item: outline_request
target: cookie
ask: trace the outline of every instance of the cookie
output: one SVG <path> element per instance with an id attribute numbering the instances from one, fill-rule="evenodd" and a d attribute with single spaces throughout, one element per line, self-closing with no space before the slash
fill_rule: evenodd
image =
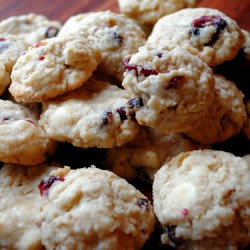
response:
<path id="1" fill-rule="evenodd" d="M 37 186 L 43 178 L 49 174 L 55 167 L 44 164 L 33 166 L 26 166 L 11 164 L 4 164 L 0 171 L 0 226 L 1 230 L 0 239 L 0 249 L 24 249 L 28 250 L 37 249 L 42 250 L 43 248 L 41 240 L 41 236 L 39 226 L 40 207 L 42 202 Z"/>
<path id="2" fill-rule="evenodd" d="M 153 46 L 157 46 L 162 48 L 167 47 L 171 49 L 179 46 L 193 54 L 198 56 L 202 60 L 210 66 L 218 65 L 225 61 L 233 59 L 241 48 L 245 40 L 244 36 L 240 28 L 235 21 L 221 12 L 215 9 L 205 8 L 187 8 L 161 18 L 156 24 L 153 31 L 147 41 L 147 43 Z"/>
<path id="3" fill-rule="evenodd" d="M 154 25 L 158 20 L 159 19 L 164 16 L 172 13 L 184 8 L 190 7 L 194 7 L 196 4 L 196 0 L 157 0 L 153 1 L 147 0 L 136 1 L 130 0 L 118 0 L 119 7 L 121 12 L 130 18 L 140 21 L 141 23 Z"/>
<path id="4" fill-rule="evenodd" d="M 115 146 L 119 146 L 133 139 L 139 131 L 139 126 L 134 117 L 134 109 L 128 104 L 130 97 L 126 90 L 118 88 L 118 87 L 107 82 L 98 80 L 91 78 L 81 87 L 75 90 L 43 103 L 43 110 L 40 121 L 40 125 L 44 128 L 48 137 L 57 141 L 68 142 L 78 147 L 89 148 L 87 147 L 110 148 Z"/>
<path id="5" fill-rule="evenodd" d="M 195 246 L 200 245 L 201 248 L 193 248 L 196 249 L 212 249 L 206 248 L 206 244 L 210 245 L 219 246 L 223 249 L 242 249 L 250 243 L 250 237 L 249 233 L 250 223 L 249 210 L 250 198 L 250 186 L 249 182 L 250 174 L 250 167 L 242 157 L 237 157 L 230 153 L 221 151 L 205 150 L 196 150 L 180 154 L 165 165 L 156 173 L 153 185 L 154 211 L 163 228 L 164 232 L 161 237 L 163 243 L 177 246 L 182 244 L 188 243 Z"/>
<path id="6" fill-rule="evenodd" d="M 0 161 L 8 163 L 14 163 L 26 165 L 35 165 L 44 162 L 46 159 L 46 153 L 52 153 L 55 148 L 55 143 L 48 139 L 44 131 L 38 124 L 38 119 L 36 115 L 26 107 L 13 103 L 9 101 L 0 100 Z"/>
<path id="7" fill-rule="evenodd" d="M 19 57 L 12 71 L 11 77 L 12 81 L 9 90 L 17 101 L 26 103 L 35 102 L 39 102 L 45 99 L 55 97 L 75 88 L 80 87 L 92 74 L 92 73 L 96 68 L 101 58 L 99 50 L 96 46 L 92 44 L 85 38 L 68 36 L 69 37 L 57 37 L 41 41 L 30 47 L 28 51 Z"/>
<path id="8" fill-rule="evenodd" d="M 136 118 L 139 124 L 154 128 L 166 134 L 173 132 L 184 132 L 192 129 L 194 125 L 205 113 L 212 104 L 214 97 L 214 80 L 211 69 L 197 57 L 192 55 L 186 51 L 179 48 L 176 48 L 170 51 L 149 47 L 141 47 L 137 53 L 125 59 L 124 63 L 126 70 L 122 84 L 134 97 L 142 100 L 141 104 L 136 111 Z"/>
<path id="9" fill-rule="evenodd" d="M 26 50 L 28 46 L 24 41 L 20 39 L 15 36 L 7 35 L 8 36 L 1 37 L 0 40 L 0 95 L 2 94 L 10 83 L 11 82 L 10 77 L 11 72 L 14 65 L 20 55 Z"/>
<path id="10" fill-rule="evenodd" d="M 155 220 L 153 209 L 148 199 L 131 185 L 111 172 L 94 168 L 85 168 L 74 170 L 65 167 L 63 170 L 54 170 L 44 182 L 51 180 L 52 184 L 43 201 L 43 213 L 41 226 L 42 242 L 47 249 L 53 249 L 57 248 L 64 249 L 84 249 L 88 250 L 93 249 L 101 249 L 105 250 L 116 249 L 141 249 L 145 241 L 148 239 L 154 228 Z"/>
<path id="11" fill-rule="evenodd" d="M 30 45 L 45 39 L 55 37 L 59 31 L 61 26 L 61 23 L 57 21 L 53 21 L 42 15 L 35 14 L 30 12 L 29 14 L 17 16 L 13 16 L 1 21 L 0 24 L 0 36 L 2 37 L 6 35 L 14 35 L 21 39 L 25 39 L 26 43 Z"/>
<path id="12" fill-rule="evenodd" d="M 250 99 L 246 101 L 245 106 L 246 110 L 247 118 L 243 125 L 242 131 L 245 137 L 249 140 L 250 140 Z"/>
<path id="13" fill-rule="evenodd" d="M 206 115 L 206 116 L 198 120 L 194 128 L 186 133 L 189 136 L 194 140 L 202 144 L 208 144 L 221 143 L 233 136 L 236 136 L 241 130 L 246 119 L 246 115 L 245 106 L 243 100 L 244 96 L 234 83 L 219 75 L 214 75 L 215 83 L 215 98 L 213 103 Z"/>
<path id="14" fill-rule="evenodd" d="M 122 60 L 126 55 L 135 53 L 140 46 L 144 45 L 145 41 L 145 35 L 141 28 L 132 20 L 123 15 L 113 13 L 110 11 L 105 11 L 103 12 L 93 12 L 86 14 L 81 14 L 71 17 L 63 26 L 59 33 L 59 36 L 67 36 L 70 34 L 76 34 L 87 37 L 90 40 L 97 44 L 101 51 L 102 59 L 98 68 L 103 74 L 114 77 L 121 81 L 123 77 L 124 68 L 122 64 Z"/>
<path id="15" fill-rule="evenodd" d="M 204 146 L 194 142 L 183 135 L 178 133 L 173 133 L 165 135 L 155 130 L 148 127 L 142 127 L 134 140 L 123 145 L 124 146 L 116 147 L 107 150 L 106 156 L 103 164 L 106 168 L 121 177 L 128 179 L 143 178 L 141 179 L 146 180 L 153 181 L 154 175 L 160 168 L 165 163 L 171 160 L 175 156 L 182 152 L 198 149 L 204 148 Z"/>

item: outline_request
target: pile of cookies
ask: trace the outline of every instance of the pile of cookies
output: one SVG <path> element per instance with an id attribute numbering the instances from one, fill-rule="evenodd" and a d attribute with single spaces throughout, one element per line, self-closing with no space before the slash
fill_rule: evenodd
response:
<path id="1" fill-rule="evenodd" d="M 119 0 L 121 15 L 110 11 L 83 13 L 71 17 L 63 24 L 35 14 L 11 17 L 0 22 L 0 160 L 2 164 L 0 171 L 0 249 L 159 249 L 161 245 L 182 249 L 242 249 L 250 244 L 250 153 L 249 149 L 250 129 L 250 96 L 249 92 L 250 36 L 249 32 L 242 30 L 234 20 L 218 10 L 206 8 L 189 8 L 195 6 L 195 1 L 145 1 L 145 5 L 131 0 Z M 239 154 L 226 147 L 239 139 L 249 145 Z M 138 183 L 144 183 L 150 190 L 136 188 Z M 244 76 L 245 82 L 237 72 Z"/>

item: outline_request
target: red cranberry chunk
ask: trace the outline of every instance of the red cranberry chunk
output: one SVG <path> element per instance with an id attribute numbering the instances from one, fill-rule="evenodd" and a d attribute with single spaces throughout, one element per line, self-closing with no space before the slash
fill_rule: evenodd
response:
<path id="1" fill-rule="evenodd" d="M 51 26 L 46 30 L 45 37 L 47 38 L 51 38 L 56 37 L 59 31 L 59 29 L 53 26 Z"/>
<path id="2" fill-rule="evenodd" d="M 117 109 L 116 110 L 116 111 L 119 115 L 120 116 L 120 120 L 123 121 L 128 119 L 126 112 L 125 107 L 121 107 Z"/>
<path id="3" fill-rule="evenodd" d="M 48 197 L 49 190 L 55 181 L 62 181 L 60 182 L 64 181 L 64 177 L 54 176 L 53 175 L 48 178 L 49 179 L 42 180 L 38 186 L 40 193 L 41 196 Z"/>
<path id="4" fill-rule="evenodd" d="M 104 114 L 105 118 L 104 116 L 102 123 L 103 125 L 107 125 L 113 121 L 113 113 L 111 111 L 107 110 L 103 112 L 105 113 Z"/>
<path id="5" fill-rule="evenodd" d="M 227 24 L 226 20 L 217 15 L 214 15 L 210 16 L 203 16 L 199 18 L 194 20 L 191 25 L 192 25 L 192 27 L 191 34 L 197 36 L 200 34 L 200 29 L 212 25 L 216 28 L 216 31 L 209 42 L 204 45 L 206 46 L 210 46 L 214 44 L 217 40 L 222 30 L 223 30 L 226 28 Z"/>
<path id="6" fill-rule="evenodd" d="M 0 38 L 0 42 L 5 41 L 7 40 L 4 38 Z"/>
<path id="7" fill-rule="evenodd" d="M 134 108 L 138 108 L 144 106 L 142 98 L 134 98 L 128 101 L 129 108 L 133 109 Z"/>
<path id="8" fill-rule="evenodd" d="M 148 211 L 149 209 L 149 200 L 146 198 L 138 198 L 138 205 L 139 207 Z"/>
<path id="9" fill-rule="evenodd" d="M 114 41 L 121 46 L 123 45 L 123 37 L 119 34 L 117 32 L 113 32 Z"/>
<path id="10" fill-rule="evenodd" d="M 129 64 L 130 59 L 129 58 L 125 58 L 127 59 L 123 60 L 123 64 L 127 72 L 128 71 L 135 71 L 135 73 L 137 77 L 139 76 L 143 76 L 147 77 L 151 75 L 158 75 L 159 72 L 155 69 L 148 69 L 143 67 L 139 65 L 133 64 Z"/>
<path id="11" fill-rule="evenodd" d="M 40 62 L 41 61 L 45 59 L 45 55 L 44 57 L 43 55 L 39 57 Z"/>
<path id="12" fill-rule="evenodd" d="M 177 77 L 173 77 L 167 85 L 166 88 L 166 90 L 172 89 L 178 87 L 178 86 L 182 81 L 183 83 L 183 78 L 185 77 L 181 76 L 175 76 Z"/>
<path id="13" fill-rule="evenodd" d="M 165 233 L 167 234 L 169 238 L 175 245 L 176 246 L 180 245 L 183 241 L 183 240 L 177 237 L 176 234 L 176 227 L 178 226 L 174 225 L 168 225 L 167 227 L 163 228 L 164 232 Z"/>

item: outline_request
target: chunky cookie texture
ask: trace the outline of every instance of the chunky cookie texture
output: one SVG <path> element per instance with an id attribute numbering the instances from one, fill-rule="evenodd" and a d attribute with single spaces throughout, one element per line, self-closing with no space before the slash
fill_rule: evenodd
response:
<path id="1" fill-rule="evenodd" d="M 130 179 L 140 178 L 144 180 L 154 181 L 154 174 L 167 162 L 180 153 L 183 152 L 204 148 L 204 146 L 193 141 L 181 134 L 177 133 L 173 133 L 166 135 L 148 127 L 141 127 L 140 131 L 134 140 L 123 145 L 123 146 L 111 148 L 107 151 L 105 159 L 103 163 L 106 168 L 123 178 Z"/>
<path id="2" fill-rule="evenodd" d="M 11 81 L 10 77 L 12 70 L 13 67 L 20 55 L 26 50 L 28 46 L 24 40 L 16 37 L 17 36 L 11 35 L 7 35 L 1 36 L 1 33 L 0 36 L 0 96 L 4 92 Z"/>
<path id="3" fill-rule="evenodd" d="M 53 21 L 42 15 L 40 15 L 33 13 L 23 15 L 10 17 L 0 22 L 0 36 L 13 35 L 17 37 L 17 39 L 25 40 L 26 43 L 30 45 L 45 39 L 55 37 L 58 33 L 61 27 L 61 23 L 57 21 Z"/>
<path id="4" fill-rule="evenodd" d="M 123 58 L 129 54 L 136 53 L 139 47 L 144 45 L 146 41 L 145 35 L 141 28 L 132 20 L 123 15 L 114 13 L 110 11 L 104 11 L 102 12 L 93 12 L 86 14 L 80 14 L 72 17 L 66 21 L 58 35 L 61 36 L 67 36 L 70 34 L 78 34 L 82 36 L 88 37 L 88 39 L 94 42 L 100 49 L 102 56 L 102 60 L 98 68 L 102 73 L 108 76 L 113 76 L 122 82 L 124 69 L 122 62 Z"/>
<path id="5" fill-rule="evenodd" d="M 249 229 L 250 225 L 249 221 L 250 167 L 245 159 L 238 157 L 226 152 L 209 150 L 198 150 L 180 154 L 165 165 L 156 173 L 153 185 L 154 210 L 164 230 L 162 237 L 162 242 L 177 246 L 178 245 L 184 244 L 184 249 L 188 249 L 185 244 L 191 245 L 196 249 L 210 249 L 213 244 L 221 249 L 242 249 L 250 243 Z"/>
<path id="6" fill-rule="evenodd" d="M 67 37 L 58 37 L 45 40 L 37 43 L 30 47 L 28 51 L 19 57 L 14 67 L 11 75 L 12 81 L 11 85 L 9 89 L 11 93 L 17 101 L 28 103 L 33 102 L 37 102 L 54 97 L 81 86 L 92 74 L 92 73 L 96 68 L 101 58 L 100 52 L 96 46 L 92 44 L 86 39 L 82 37 L 75 37 L 69 36 Z"/>
<path id="7" fill-rule="evenodd" d="M 212 103 L 214 98 L 214 79 L 210 68 L 198 58 L 185 51 L 180 48 L 176 48 L 172 50 L 163 50 L 150 47 L 141 47 L 137 53 L 125 59 L 124 64 L 126 71 L 124 75 L 124 79 L 122 84 L 134 97 L 143 99 L 141 107 L 137 108 L 136 114 L 136 118 L 139 124 L 152 127 L 166 134 L 172 132 L 184 132 L 192 129 L 195 123 L 205 114 Z"/>
<path id="8" fill-rule="evenodd" d="M 140 22 L 140 23 L 154 25 L 158 20 L 159 19 L 164 16 L 175 12 L 181 9 L 189 7 L 194 7 L 196 4 L 196 0 L 153 0 L 155 1 L 147 0 L 136 1 L 130 0 L 118 0 L 119 7 L 121 12 L 130 18 L 134 19 Z"/>
<path id="9" fill-rule="evenodd" d="M 200 119 L 192 130 L 187 132 L 187 135 L 191 137 L 194 140 L 203 144 L 207 144 L 220 143 L 236 135 L 240 132 L 247 117 L 245 109 L 245 105 L 243 101 L 244 96 L 234 83 L 219 75 L 214 75 L 215 83 L 215 99 L 206 116 Z"/>
<path id="10" fill-rule="evenodd" d="M 90 147 L 107 148 L 111 148 L 115 146 L 120 146 L 125 143 L 132 140 L 137 134 L 139 130 L 139 126 L 134 117 L 135 110 L 134 105 L 128 104 L 131 102 L 131 98 L 127 91 L 119 88 L 116 86 L 104 81 L 97 80 L 94 78 L 90 78 L 88 82 L 81 87 L 64 95 L 43 103 L 43 111 L 41 117 L 40 124 L 45 130 L 49 138 L 63 142 L 69 142 L 75 146 L 86 148 Z"/>
<path id="11" fill-rule="evenodd" d="M 179 46 L 193 54 L 198 56 L 202 60 L 210 66 L 218 65 L 225 61 L 233 59 L 241 48 L 245 40 L 245 38 L 238 24 L 232 19 L 216 9 L 202 8 L 188 8 L 163 17 L 159 20 L 154 27 L 153 31 L 147 41 L 147 44 L 164 48 L 166 47 L 172 49 Z"/>
<path id="12" fill-rule="evenodd" d="M 58 248 L 69 249 L 118 249 L 140 249 L 153 231 L 155 223 L 155 219 L 152 207 L 148 199 L 131 185 L 111 172 L 94 168 L 71 170 L 67 168 L 52 171 L 51 176 L 57 176 L 65 181 L 57 181 L 51 186 L 48 196 L 43 201 L 41 231 L 42 242 L 47 249 L 53 249 Z"/>
<path id="13" fill-rule="evenodd" d="M 42 203 L 42 200 L 39 194 L 37 187 L 41 179 L 48 175 L 52 170 L 57 169 L 57 167 L 44 164 L 33 166 L 27 166 L 12 164 L 4 164 L 0 171 L 0 226 L 1 230 L 0 237 L 0 249 L 25 249 L 30 250 L 34 249 L 41 250 L 43 249 L 40 230 L 39 228 L 40 214 L 40 207 Z"/>

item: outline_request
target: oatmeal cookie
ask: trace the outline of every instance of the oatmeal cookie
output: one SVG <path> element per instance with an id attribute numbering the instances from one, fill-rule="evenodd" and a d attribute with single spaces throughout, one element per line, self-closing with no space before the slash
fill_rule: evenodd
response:
<path id="1" fill-rule="evenodd" d="M 187 137 L 181 134 L 177 133 L 173 133 L 165 135 L 155 130 L 148 127 L 141 127 L 140 131 L 134 140 L 123 145 L 124 146 L 116 147 L 107 150 L 105 159 L 103 163 L 106 168 L 121 177 L 128 179 L 138 178 L 137 177 L 148 180 L 153 181 L 154 175 L 160 168 L 165 163 L 169 161 L 180 153 L 192 150 L 204 148 L 204 146 L 194 142 Z"/>
<path id="2" fill-rule="evenodd" d="M 141 125 L 150 126 L 166 134 L 173 132 L 184 132 L 192 129 L 194 125 L 205 113 L 212 104 L 214 97 L 214 80 L 211 69 L 203 62 L 198 58 L 184 50 L 177 48 L 170 51 L 146 47 L 141 47 L 138 53 L 126 58 L 124 62 L 126 70 L 122 85 L 134 96 L 142 100 L 141 105 L 136 112 L 136 119 Z"/>
<path id="3" fill-rule="evenodd" d="M 69 142 L 75 146 L 85 148 L 89 147 L 108 148 L 121 145 L 133 139 L 139 131 L 139 126 L 134 117 L 134 109 L 128 103 L 130 97 L 127 91 L 119 88 L 118 87 L 107 82 L 98 80 L 91 78 L 82 87 L 58 97 L 43 103 L 43 110 L 40 121 L 40 125 L 44 128 L 49 138 L 63 142 Z"/>
<path id="4" fill-rule="evenodd" d="M 26 165 L 35 165 L 44 162 L 46 159 L 46 153 L 51 153 L 55 147 L 55 143 L 48 139 L 44 131 L 38 124 L 38 117 L 31 110 L 26 107 L 13 103 L 9 101 L 0 100 L 0 161 L 8 163 L 14 163 Z"/>
<path id="5" fill-rule="evenodd" d="M 7 35 L 8 36 L 1 37 L 0 40 L 0 95 L 2 94 L 10 83 L 11 82 L 10 75 L 12 71 L 12 69 L 18 58 L 27 48 L 28 46 L 24 41 L 20 39 L 15 36 Z"/>
<path id="6" fill-rule="evenodd" d="M 115 77 L 121 81 L 123 77 L 124 68 L 122 64 L 122 60 L 126 55 L 135 53 L 140 46 L 144 45 L 145 41 L 145 35 L 141 28 L 132 20 L 123 15 L 113 13 L 110 11 L 106 11 L 102 12 L 94 12 L 86 14 L 81 14 L 71 17 L 63 26 L 58 36 L 67 36 L 70 34 L 76 34 L 87 37 L 90 40 L 97 44 L 101 51 L 102 56 L 102 60 L 98 68 L 103 74 Z"/>
<path id="7" fill-rule="evenodd" d="M 61 23 L 57 21 L 48 20 L 48 18 L 42 15 L 35 14 L 30 12 L 29 14 L 17 16 L 13 16 L 1 21 L 0 24 L 0 36 L 2 37 L 6 35 L 13 35 L 20 39 L 25 39 L 26 43 L 30 45 L 45 39 L 55 37 L 59 31 L 61 26 Z"/>
<path id="8" fill-rule="evenodd" d="M 244 96 L 234 83 L 219 75 L 214 75 L 215 83 L 215 98 L 213 103 L 209 110 L 205 116 L 198 120 L 194 128 L 186 133 L 190 137 L 194 140 L 200 143 L 205 144 L 221 143 L 229 138 L 238 134 L 242 128 L 244 123 L 246 119 L 246 115 L 245 106 L 243 100 Z"/>
<path id="9" fill-rule="evenodd" d="M 161 237 L 163 243 L 177 246 L 182 244 L 188 243 L 195 246 L 199 245 L 204 247 L 197 249 L 212 249 L 210 248 L 205 248 L 206 244 L 211 246 L 221 246 L 221 249 L 242 249 L 250 243 L 250 236 L 249 232 L 250 226 L 249 206 L 250 202 L 250 165 L 248 165 L 246 160 L 241 157 L 237 157 L 230 153 L 221 151 L 207 150 L 196 150 L 180 154 L 165 165 L 156 173 L 153 185 L 154 210 L 164 230 L 164 234 Z"/>
<path id="10" fill-rule="evenodd" d="M 59 248 L 68 250 L 79 249 L 91 250 L 98 249 L 106 250 L 115 249 L 119 250 L 136 249 L 140 249 L 148 238 L 154 229 L 155 219 L 152 206 L 146 197 L 123 179 L 108 171 L 91 167 L 74 170 L 66 168 L 53 171 L 47 179 L 39 186 L 41 187 L 48 182 L 52 183 L 43 200 L 42 222 L 41 224 L 42 242 L 46 248 L 51 249 Z M 46 190 L 48 185 L 44 185 Z"/>
<path id="11" fill-rule="evenodd" d="M 86 39 L 82 37 L 69 36 L 67 37 L 57 37 L 45 40 L 42 41 L 31 46 L 27 52 L 19 57 L 12 71 L 11 77 L 12 81 L 9 90 L 16 100 L 24 103 L 37 102 L 54 97 L 81 86 L 92 74 L 92 73 L 96 68 L 101 58 L 99 50 L 96 46 L 92 44 Z"/>
<path id="12" fill-rule="evenodd" d="M 163 48 L 167 47 L 171 49 L 179 46 L 193 54 L 198 56 L 202 60 L 210 66 L 218 65 L 225 61 L 233 59 L 241 48 L 245 40 L 245 38 L 238 24 L 232 19 L 216 9 L 204 8 L 187 8 L 161 18 L 156 24 L 153 31 L 147 41 L 147 44 L 149 44 Z"/>
<path id="13" fill-rule="evenodd" d="M 42 201 L 37 186 L 43 178 L 49 174 L 52 170 L 56 169 L 56 167 L 43 164 L 32 166 L 27 166 L 11 164 L 4 164 L 0 171 L 0 226 L 1 230 L 0 237 L 0 249 L 37 250 L 42 250 L 43 248 L 41 240 L 41 235 L 39 225 L 40 208 Z"/>
<path id="14" fill-rule="evenodd" d="M 141 23 L 154 25 L 158 20 L 159 19 L 164 16 L 172 13 L 184 8 L 190 7 L 194 7 L 196 4 L 196 0 L 142 0 L 138 1 L 130 0 L 118 0 L 119 7 L 121 12 L 130 18 L 140 21 Z"/>

